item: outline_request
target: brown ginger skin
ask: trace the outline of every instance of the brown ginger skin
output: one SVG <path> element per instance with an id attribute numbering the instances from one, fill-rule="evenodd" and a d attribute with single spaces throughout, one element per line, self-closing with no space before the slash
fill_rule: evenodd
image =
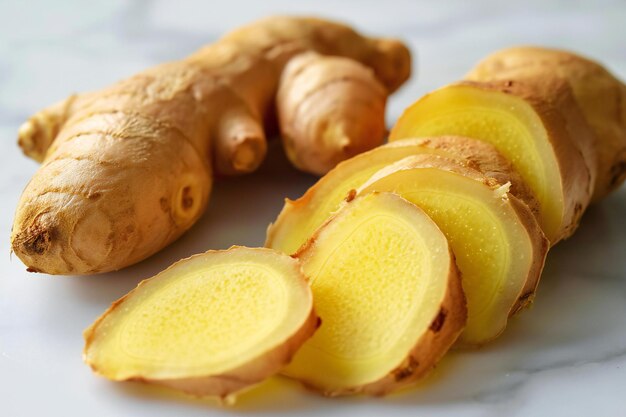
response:
<path id="1" fill-rule="evenodd" d="M 505 49 L 495 52 L 478 63 L 465 78 L 469 80 L 480 81 L 498 81 L 532 79 L 538 82 L 537 87 L 541 88 L 543 84 L 553 82 L 555 78 L 564 78 L 571 86 L 577 103 L 595 135 L 593 146 L 596 152 L 597 176 L 595 180 L 595 189 L 592 201 L 598 201 L 621 185 L 626 178 L 626 85 L 601 65 L 590 59 L 562 50 L 528 46 L 519 46 Z"/>
<path id="2" fill-rule="evenodd" d="M 532 77 L 501 81 L 483 82 L 461 81 L 477 88 L 492 91 L 498 91 L 519 97 L 534 108 L 546 129 L 559 166 L 564 199 L 563 222 L 557 234 L 551 241 L 552 245 L 571 236 L 579 225 L 583 213 L 590 203 L 598 177 L 597 155 L 598 149 L 595 145 L 594 135 L 577 104 L 572 89 L 566 81 L 558 78 L 545 79 Z"/>
<path id="3" fill-rule="evenodd" d="M 350 58 L 370 67 L 389 92 L 394 91 L 408 78 L 410 70 L 409 52 L 403 44 L 394 40 L 368 38 L 341 24 L 313 18 L 274 17 L 240 28 L 183 60 L 156 66 L 101 91 L 73 96 L 34 115 L 19 130 L 19 144 L 25 153 L 43 163 L 20 198 L 12 230 L 12 250 L 31 270 L 55 274 L 89 274 L 117 270 L 144 259 L 174 241 L 196 221 L 205 209 L 211 189 L 213 171 L 227 175 L 249 172 L 257 168 L 267 151 L 263 123 L 274 116 L 273 103 L 283 69 L 292 57 L 307 51 Z"/>
<path id="4" fill-rule="evenodd" d="M 377 80 L 373 71 L 366 66 L 356 61 L 342 57 L 320 56 L 314 53 L 309 53 L 297 57 L 290 61 L 283 73 L 277 96 L 277 108 L 284 148 L 290 161 L 298 168 L 316 175 L 322 175 L 344 160 L 382 144 L 386 135 L 385 122 L 386 88 Z"/>

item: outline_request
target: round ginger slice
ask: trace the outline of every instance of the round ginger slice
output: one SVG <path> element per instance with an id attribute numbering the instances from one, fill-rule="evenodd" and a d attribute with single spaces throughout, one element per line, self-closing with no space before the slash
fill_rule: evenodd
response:
<path id="1" fill-rule="evenodd" d="M 325 222 L 341 205 L 350 191 L 358 188 L 379 170 L 410 155 L 421 154 L 443 155 L 468 162 L 480 170 L 504 183 L 508 181 L 512 182 L 511 192 L 526 202 L 534 211 L 538 211 L 538 204 L 530 190 L 511 166 L 490 144 L 464 137 L 454 136 L 413 138 L 391 143 L 361 154 L 342 162 L 324 176 L 301 197 L 294 201 L 287 199 L 283 208 L 274 223 L 269 226 L 265 246 L 291 254 L 295 253 L 307 240 L 319 226 Z"/>
<path id="2" fill-rule="evenodd" d="M 313 309 L 311 292 L 298 261 L 274 250 L 233 247 L 225 251 L 211 251 L 182 260 L 150 279 L 141 282 L 136 288 L 116 302 L 85 331 L 84 360 L 96 373 L 115 381 L 133 380 L 164 385 L 197 396 L 217 396 L 225 398 L 276 373 L 291 360 L 294 353 L 315 331 L 320 323 Z"/>
<path id="3" fill-rule="evenodd" d="M 463 280 L 463 287 L 467 300 L 468 316 L 466 328 L 459 338 L 459 345 L 479 346 L 497 337 L 505 328 L 508 317 L 531 302 L 543 267 L 548 248 L 548 242 L 528 207 L 508 191 L 510 184 L 500 184 L 492 178 L 488 178 L 479 171 L 450 158 L 434 155 L 415 155 L 404 159 L 383 169 L 377 173 L 358 190 L 358 196 L 373 192 L 393 192 L 422 208 L 433 220 L 446 236 L 454 254 Z"/>
<path id="4" fill-rule="evenodd" d="M 332 218 L 319 228 L 297 255 L 302 262 L 305 273 L 310 277 L 316 310 L 322 321 L 320 328 L 301 348 L 283 373 L 328 396 L 362 393 L 382 395 L 408 384 L 425 375 L 438 361 L 455 341 L 465 322 L 466 308 L 459 275 L 446 239 L 434 222 L 417 207 L 396 195 L 388 193 L 373 193 L 349 202 Z"/>
<path id="5" fill-rule="evenodd" d="M 575 230 L 582 214 L 592 197 L 596 174 L 593 135 L 576 103 L 570 88 L 564 81 L 554 80 L 548 82 L 536 83 L 526 79 L 524 82 L 512 81 L 489 83 L 461 82 L 444 87 L 426 95 L 406 109 L 392 130 L 388 140 L 392 141 L 419 136 L 448 135 L 461 135 L 491 143 L 501 154 L 509 160 L 533 192 L 539 203 L 539 223 L 552 244 L 570 236 Z"/>

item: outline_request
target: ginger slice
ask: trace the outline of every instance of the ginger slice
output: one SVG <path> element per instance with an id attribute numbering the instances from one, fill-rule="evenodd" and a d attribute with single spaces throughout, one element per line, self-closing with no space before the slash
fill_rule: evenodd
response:
<path id="1" fill-rule="evenodd" d="M 508 184 L 501 184 L 472 168 L 452 159 L 435 155 L 414 155 L 382 169 L 358 190 L 358 196 L 373 192 L 394 192 L 423 209 L 441 229 L 449 241 L 463 280 L 463 288 L 467 298 L 468 318 L 466 328 L 459 338 L 459 345 L 481 345 L 497 337 L 505 328 L 508 317 L 531 302 L 541 273 L 548 248 L 548 243 L 534 217 L 526 205 L 508 192 Z"/>
<path id="2" fill-rule="evenodd" d="M 332 213 L 337 210 L 350 191 L 359 187 L 380 169 L 407 156 L 417 154 L 431 154 L 444 155 L 466 161 L 482 171 L 504 183 L 508 181 L 512 183 L 511 192 L 526 201 L 533 210 L 538 210 L 538 205 L 531 191 L 503 157 L 497 153 L 491 145 L 470 138 L 448 136 L 444 137 L 414 138 L 388 144 L 356 156 L 339 164 L 322 178 L 301 197 L 294 201 L 286 199 L 284 207 L 273 224 L 268 227 L 266 246 L 291 254 L 295 252 Z"/>
<path id="3" fill-rule="evenodd" d="M 595 156 L 591 148 L 592 134 L 585 122 L 566 83 L 562 82 L 544 83 L 541 88 L 536 88 L 537 84 L 507 81 L 499 83 L 485 83 L 463 82 L 447 86 L 428 94 L 406 109 L 390 133 L 390 141 L 418 136 L 441 135 L 463 135 L 491 143 L 510 161 L 534 193 L 540 205 L 539 222 L 552 244 L 571 235 L 578 225 L 583 209 L 590 201 L 595 180 Z"/>
<path id="4" fill-rule="evenodd" d="M 144 281 L 128 294 L 116 302 L 85 331 L 84 359 L 96 373 L 115 381 L 134 380 L 163 385 L 199 396 L 211 395 L 225 398 L 278 372 L 291 358 L 300 345 L 313 334 L 320 323 L 313 309 L 311 292 L 298 261 L 274 250 L 233 247 L 225 251 L 210 251 L 178 262 L 154 277 Z"/>
<path id="5" fill-rule="evenodd" d="M 465 302 L 457 269 L 446 239 L 433 221 L 414 205 L 396 195 L 388 193 L 373 193 L 349 202 L 331 219 L 321 227 L 298 253 L 306 275 L 310 277 L 316 310 L 323 322 L 314 336 L 303 345 L 283 373 L 326 395 L 332 396 L 359 393 L 382 395 L 408 384 L 425 375 L 437 362 L 453 343 L 462 329 L 466 316 Z"/>
<path id="6" fill-rule="evenodd" d="M 588 58 L 563 50 L 526 46 L 502 49 L 488 56 L 478 63 L 465 78 L 474 81 L 486 81 L 527 79 L 531 76 L 533 81 L 549 81 L 555 78 L 564 77 L 571 86 L 576 100 L 595 135 L 594 147 L 597 153 L 597 175 L 594 190 L 593 200 L 598 201 L 619 187 L 626 178 L 626 105 L 626 85 L 598 63 Z"/>

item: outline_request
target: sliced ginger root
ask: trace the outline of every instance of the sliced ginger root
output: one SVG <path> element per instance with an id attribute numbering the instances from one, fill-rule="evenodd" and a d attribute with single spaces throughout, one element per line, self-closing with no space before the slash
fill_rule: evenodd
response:
<path id="1" fill-rule="evenodd" d="M 327 56 L 320 56 L 314 53 L 309 53 L 292 59 L 283 72 L 277 96 L 277 108 L 284 147 L 289 160 L 299 169 L 318 175 L 322 175 L 344 160 L 382 144 L 386 133 L 385 124 L 385 108 L 387 92 L 384 86 L 377 80 L 373 71 L 368 67 L 353 60 L 341 57 Z"/>
<path id="2" fill-rule="evenodd" d="M 511 192 L 528 203 L 532 210 L 538 210 L 538 204 L 530 190 L 507 161 L 496 152 L 491 145 L 470 138 L 448 136 L 442 137 L 417 138 L 391 143 L 356 156 L 341 163 L 322 178 L 301 197 L 295 201 L 287 200 L 275 222 L 269 226 L 265 245 L 290 254 L 295 253 L 298 249 L 310 236 L 333 212 L 337 210 L 350 191 L 358 188 L 376 172 L 387 165 L 414 154 L 437 154 L 459 159 L 468 163 L 502 183 L 511 182 Z"/>
<path id="3" fill-rule="evenodd" d="M 445 87 L 426 95 L 405 110 L 390 134 L 390 141 L 418 136 L 441 135 L 462 135 L 485 141 L 496 147 L 500 153 L 510 161 L 533 192 L 539 204 L 538 220 L 546 235 L 553 244 L 571 235 L 578 225 L 583 210 L 590 202 L 596 176 L 595 151 L 592 145 L 593 135 L 584 120 L 567 83 L 558 80 L 550 83 L 542 83 L 542 88 L 537 88 L 538 82 L 526 82 L 510 81 L 495 83 L 462 82 Z"/>
<path id="4" fill-rule="evenodd" d="M 508 317 L 532 302 L 549 246 L 533 214 L 523 202 L 509 192 L 510 183 L 502 184 L 465 164 L 448 157 L 424 154 L 411 156 L 380 170 L 358 189 L 357 196 L 373 192 L 394 192 L 420 207 L 440 228 L 448 240 L 463 280 L 463 287 L 467 300 L 468 315 L 466 328 L 459 338 L 459 345 L 475 346 L 481 345 L 497 337 L 505 329 Z"/>
<path id="5" fill-rule="evenodd" d="M 350 66 L 363 73 L 365 65 L 374 75 L 369 80 L 377 91 L 381 84 L 387 92 L 393 92 L 409 77 L 411 55 L 400 41 L 365 37 L 342 24 L 311 18 L 273 17 L 240 28 L 183 60 L 154 67 L 100 91 L 75 95 L 34 115 L 19 129 L 19 143 L 26 154 L 43 163 L 22 194 L 16 213 L 11 236 L 12 250 L 30 270 L 54 274 L 90 274 L 118 270 L 146 258 L 171 243 L 194 224 L 207 206 L 214 174 L 233 175 L 254 171 L 263 160 L 266 150 L 264 122 L 276 118 L 274 103 L 283 70 L 292 58 L 307 52 L 340 56 L 359 63 Z M 340 121 L 352 131 L 351 123 L 359 126 L 363 123 L 347 112 Z M 290 87 L 284 87 L 280 99 L 290 103 Z M 292 94 L 299 95 L 296 82 Z M 297 117 L 308 118 L 306 111 Z M 325 62 L 321 55 L 314 59 Z M 333 106 L 328 101 L 320 106 Z M 377 144 L 369 141 L 365 147 Z"/>
<path id="6" fill-rule="evenodd" d="M 303 345 L 283 373 L 326 395 L 332 396 L 359 393 L 382 395 L 410 383 L 423 376 L 433 367 L 454 342 L 465 322 L 465 303 L 457 270 L 446 239 L 430 218 L 414 205 L 395 195 L 387 193 L 373 193 L 349 202 L 331 219 L 320 228 L 296 255 L 302 261 L 304 273 L 310 277 L 316 310 L 323 322 L 314 336 Z"/>
<path id="7" fill-rule="evenodd" d="M 576 100 L 595 135 L 594 147 L 597 153 L 597 175 L 595 183 L 593 200 L 597 201 L 618 187 L 626 178 L 626 104 L 626 85 L 618 79 L 599 63 L 579 55 L 562 50 L 526 46 L 507 48 L 490 55 L 478 63 L 466 77 L 469 80 L 485 82 L 530 79 L 535 82 L 559 78 L 565 78 L 571 86 Z"/>
<path id="8" fill-rule="evenodd" d="M 85 331 L 84 359 L 96 373 L 116 381 L 140 381 L 167 386 L 193 395 L 228 397 L 276 373 L 289 362 L 295 352 L 313 333 L 320 324 L 313 308 L 311 291 L 298 261 L 272 250 L 234 247 L 225 251 L 210 251 L 178 262 L 154 277 L 140 283 L 137 288 L 116 302 Z"/>

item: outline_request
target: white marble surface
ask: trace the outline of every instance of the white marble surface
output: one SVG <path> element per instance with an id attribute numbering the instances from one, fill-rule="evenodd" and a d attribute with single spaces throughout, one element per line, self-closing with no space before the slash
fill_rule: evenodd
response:
<path id="1" fill-rule="evenodd" d="M 626 3 L 622 1 L 492 1 L 288 1 L 112 1 L 6 1 L 0 2 L 0 234 L 0 402 L 1 416 L 201 416 L 251 414 L 263 415 L 390 416 L 626 416 L 626 193 L 624 189 L 588 211 L 578 234 L 551 252 L 534 309 L 514 320 L 503 337 L 481 350 L 450 355 L 426 382 L 416 388 L 384 399 L 351 398 L 339 400 L 323 399 L 306 392 L 291 382 L 275 378 L 243 396 L 236 407 L 224 410 L 211 401 L 195 400 L 161 389 L 134 384 L 113 384 L 95 376 L 81 363 L 82 330 L 116 298 L 177 259 L 210 248 L 223 248 L 232 244 L 261 245 L 266 224 L 277 214 L 284 196 L 297 197 L 314 179 L 290 170 L 277 152 L 256 176 L 219 183 L 206 216 L 178 242 L 147 261 L 118 273 L 79 278 L 27 274 L 19 259 L 9 257 L 9 232 L 18 196 L 37 166 L 20 154 L 15 142 L 17 126 L 31 113 L 71 92 L 97 88 L 155 63 L 184 56 L 230 28 L 271 13 L 313 13 L 345 20 L 370 33 L 400 36 L 409 42 L 416 53 L 417 76 L 390 102 L 389 122 L 394 121 L 404 107 L 425 92 L 460 77 L 477 59 L 500 47 L 522 43 L 567 47 L 599 59 L 626 79 Z"/>

